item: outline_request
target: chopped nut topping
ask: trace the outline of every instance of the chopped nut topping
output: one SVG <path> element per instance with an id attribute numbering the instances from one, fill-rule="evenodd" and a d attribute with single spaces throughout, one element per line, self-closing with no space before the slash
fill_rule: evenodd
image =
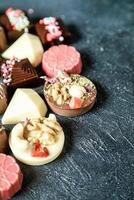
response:
<path id="1" fill-rule="evenodd" d="M 58 106 L 69 105 L 72 98 L 72 97 L 76 97 L 81 99 L 84 104 L 84 100 L 88 99 L 92 94 L 93 93 L 95 93 L 96 89 L 93 83 L 88 79 L 80 75 L 76 74 L 68 75 L 64 72 L 61 72 L 61 70 L 58 76 L 57 77 L 57 81 L 56 79 L 55 83 L 46 82 L 44 91 L 46 96 L 46 98 L 50 99 L 50 100 L 55 102 Z"/>
<path id="2" fill-rule="evenodd" d="M 32 144 L 33 144 L 38 140 L 40 141 L 41 145 L 45 147 L 46 146 L 53 144 L 56 140 L 57 135 L 62 129 L 58 122 L 54 120 L 47 118 L 40 118 L 38 119 L 32 119 L 28 120 L 24 127 L 24 137 Z"/>

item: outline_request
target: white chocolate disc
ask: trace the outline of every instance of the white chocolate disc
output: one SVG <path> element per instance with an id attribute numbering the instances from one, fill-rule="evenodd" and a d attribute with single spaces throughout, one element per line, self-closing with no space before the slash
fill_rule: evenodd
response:
<path id="1" fill-rule="evenodd" d="M 23 132 L 24 128 L 22 124 L 21 123 L 17 123 L 19 124 L 15 125 L 10 134 L 9 139 L 9 144 L 12 151 L 15 157 L 20 161 L 26 164 L 31 165 L 43 165 L 48 163 L 54 160 L 59 156 L 62 151 L 64 144 L 64 143 L 65 138 L 63 130 L 61 129 L 60 133 L 59 131 L 56 137 L 56 141 L 52 144 L 46 147 L 48 148 L 49 154 L 47 157 L 34 157 L 31 155 L 32 147 L 28 141 L 23 137 Z M 49 115 L 51 116 L 48 118 L 54 119 L 53 116 Z"/>

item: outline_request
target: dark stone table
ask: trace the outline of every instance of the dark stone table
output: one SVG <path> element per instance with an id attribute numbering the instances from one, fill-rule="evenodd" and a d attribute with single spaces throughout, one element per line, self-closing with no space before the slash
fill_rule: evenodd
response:
<path id="1" fill-rule="evenodd" d="M 75 34 L 75 38 L 71 44 L 78 48 L 82 54 L 84 63 L 83 74 L 92 80 L 96 84 L 98 92 L 97 102 L 92 111 L 82 116 L 73 118 L 57 117 L 64 128 L 66 136 L 66 141 L 63 153 L 59 158 L 50 164 L 38 167 L 34 167 L 21 164 L 22 169 L 24 173 L 24 181 L 22 189 L 13 199 L 14 200 L 99 200 L 134 200 L 134 1 L 132 0 L 54 0 L 12 0 L 0 1 L 0 6 L 1 10 L 10 6 L 14 6 L 25 9 L 33 8 L 35 11 L 32 17 L 53 16 L 61 16 L 69 26 L 71 31 Z M 42 95 L 42 87 L 37 87 L 36 90 Z"/>

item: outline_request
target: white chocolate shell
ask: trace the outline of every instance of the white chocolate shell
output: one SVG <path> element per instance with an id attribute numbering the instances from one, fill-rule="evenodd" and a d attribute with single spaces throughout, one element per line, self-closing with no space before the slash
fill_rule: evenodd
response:
<path id="1" fill-rule="evenodd" d="M 56 141 L 52 144 L 48 146 L 47 146 L 49 153 L 50 154 L 46 157 L 33 157 L 31 154 L 32 147 L 28 141 L 23 137 L 23 132 L 24 128 L 22 124 L 21 123 L 17 123 L 19 124 L 15 125 L 10 134 L 9 139 L 9 144 L 12 151 L 15 157 L 22 162 L 29 165 L 34 165 L 38 166 L 39 165 L 43 165 L 48 163 L 54 160 L 59 156 L 62 151 L 64 144 L 65 137 L 62 128 L 61 130 L 57 135 Z M 56 120 L 55 116 L 51 114 L 50 114 L 49 118 L 53 119 L 51 120 Z"/>

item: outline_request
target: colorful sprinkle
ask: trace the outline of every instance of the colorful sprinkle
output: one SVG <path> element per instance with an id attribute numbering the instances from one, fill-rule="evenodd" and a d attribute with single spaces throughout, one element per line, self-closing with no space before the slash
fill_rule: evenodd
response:
<path id="1" fill-rule="evenodd" d="M 16 10 L 12 8 L 8 8 L 5 13 L 7 16 L 12 26 L 12 29 L 15 30 L 21 31 L 22 30 L 29 26 L 30 23 L 28 19 L 25 15 L 25 14 L 22 10 L 18 9 L 16 9 Z"/>
<path id="2" fill-rule="evenodd" d="M 62 30 L 61 32 L 60 27 L 58 21 L 57 22 L 56 18 L 52 17 L 48 17 L 41 19 L 39 22 L 39 24 L 44 24 L 45 26 L 45 28 L 48 32 L 46 36 L 47 41 L 51 42 L 51 41 L 55 39 L 59 39 L 59 41 L 63 41 L 64 39 L 64 37 L 62 35 Z"/>
<path id="3" fill-rule="evenodd" d="M 12 69 L 16 62 L 20 62 L 20 60 L 14 57 L 12 59 L 8 60 L 6 60 L 6 62 L 2 64 L 1 68 L 1 72 L 3 80 L 3 83 L 8 86 L 12 81 Z"/>

